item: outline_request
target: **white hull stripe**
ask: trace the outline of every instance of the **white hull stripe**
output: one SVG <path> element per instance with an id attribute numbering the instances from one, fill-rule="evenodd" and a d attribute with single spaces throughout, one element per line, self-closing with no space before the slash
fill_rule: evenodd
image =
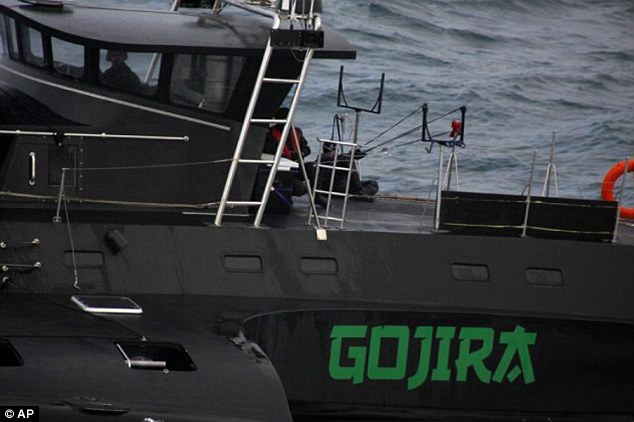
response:
<path id="1" fill-rule="evenodd" d="M 145 111 L 195 123 L 227 131 L 229 131 L 230 127 L 198 119 L 145 106 L 93 93 L 86 91 L 51 82 L 32 76 L 10 68 L 0 63 L 0 68 L 17 76 L 52 87 L 101 100 Z"/>

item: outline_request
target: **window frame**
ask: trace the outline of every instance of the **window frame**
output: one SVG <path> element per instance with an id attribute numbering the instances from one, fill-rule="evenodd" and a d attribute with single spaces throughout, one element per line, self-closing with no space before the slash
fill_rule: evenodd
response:
<path id="1" fill-rule="evenodd" d="M 232 54 L 215 54 L 181 53 L 170 54 L 169 73 L 167 76 L 165 98 L 166 101 L 175 106 L 189 109 L 204 113 L 209 113 L 217 115 L 225 115 L 230 112 L 236 95 L 236 91 L 240 85 L 249 66 L 250 57 L 246 55 Z M 196 55 L 208 57 L 240 58 L 244 61 L 237 75 L 234 83 L 227 97 L 227 99 L 222 110 L 212 110 L 205 108 L 193 106 L 190 104 L 175 102 L 172 98 L 172 84 L 177 61 L 178 60 L 177 56 L 192 56 Z"/>
<path id="2" fill-rule="evenodd" d="M 16 60 L 21 60 L 22 55 L 21 52 L 21 35 L 19 29 L 19 22 L 15 19 L 7 15 L 3 15 L 2 17 L 4 21 L 5 33 L 5 38 L 7 46 L 8 55 L 11 59 Z"/>
<path id="3" fill-rule="evenodd" d="M 89 70 L 88 51 L 89 47 L 85 45 L 70 41 L 67 40 L 58 36 L 48 36 L 49 50 L 49 65 L 50 69 L 56 76 L 60 76 L 72 80 L 86 80 Z M 53 49 L 53 39 L 78 46 L 82 48 L 82 62 L 83 60 L 82 74 L 78 77 L 70 76 L 72 75 L 62 73 L 57 70 L 55 66 L 55 55 Z"/>
<path id="4" fill-rule="evenodd" d="M 140 51 L 133 49 L 123 50 L 118 47 L 104 46 L 100 46 L 92 50 L 94 65 L 95 63 L 94 75 L 90 80 L 103 88 L 114 91 L 137 96 L 141 98 L 156 99 L 160 98 L 162 78 L 164 74 L 164 70 L 163 68 L 165 59 L 168 54 L 160 51 Z M 102 58 L 101 52 L 110 50 L 123 51 L 132 54 L 151 54 L 153 57 L 156 53 L 160 55 L 160 59 L 158 63 L 157 84 L 150 88 L 153 88 L 153 92 L 149 94 L 138 92 L 131 90 L 123 89 L 107 84 L 102 81 L 102 76 L 103 74 L 101 70 Z M 88 55 L 88 47 L 86 47 L 85 54 Z M 87 74 L 87 70 L 85 70 L 84 74 Z M 142 79 L 138 74 L 137 76 Z"/>
<path id="5" fill-rule="evenodd" d="M 46 41 L 47 36 L 41 31 L 19 21 L 16 21 L 17 26 L 18 42 L 18 48 L 20 52 L 21 61 L 30 66 L 41 69 L 49 69 L 50 61 L 50 42 Z M 30 61 L 25 53 L 26 48 L 24 35 L 23 31 L 35 31 L 39 36 L 42 50 L 41 65 L 33 61 Z M 31 52 L 32 48 L 31 49 L 32 42 L 30 34 L 29 37 L 29 51 Z M 40 60 L 40 57 L 36 56 L 31 53 L 32 56 Z"/>

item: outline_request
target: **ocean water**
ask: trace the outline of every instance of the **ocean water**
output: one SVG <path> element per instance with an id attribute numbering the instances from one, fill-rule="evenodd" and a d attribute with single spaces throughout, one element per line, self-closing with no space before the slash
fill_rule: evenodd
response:
<path id="1" fill-rule="evenodd" d="M 324 23 L 339 30 L 357 49 L 357 61 L 315 60 L 296 120 L 316 151 L 315 137 L 330 137 L 332 114 L 350 112 L 336 107 L 339 66 L 345 64 L 345 88 L 349 103 L 369 107 L 375 102 L 381 73 L 385 71 L 386 81 L 383 108 L 381 115 L 362 114 L 359 128 L 361 144 L 365 143 L 425 102 L 430 106 L 430 120 L 463 105 L 468 106 L 465 133 L 466 148 L 458 150 L 460 190 L 519 194 L 528 183 L 533 152 L 537 150 L 534 190 L 540 193 L 548 160 L 552 132 L 556 132 L 556 164 L 560 195 L 593 199 L 599 198 L 601 182 L 606 171 L 627 155 L 634 156 L 634 2 L 621 0 L 324 0 Z M 437 148 L 429 155 L 421 142 L 395 148 L 400 143 L 418 139 L 415 134 L 390 144 L 388 150 L 376 149 L 361 161 L 363 177 L 379 179 L 383 193 L 426 197 L 431 194 L 437 171 Z M 417 113 L 371 146 L 420 124 L 421 116 Z M 446 132 L 456 115 L 440 119 L 431 126 L 432 133 Z M 169 8 L 168 0 L 144 0 L 130 3 L 143 7 Z M 627 203 L 634 206 L 634 180 L 628 176 Z M 121 4 L 122 0 L 99 0 L 100 3 Z"/>
<path id="2" fill-rule="evenodd" d="M 519 194 L 528 183 L 533 151 L 538 150 L 535 177 L 541 191 L 548 161 L 552 132 L 556 131 L 556 164 L 560 195 L 599 199 L 601 182 L 606 171 L 615 163 L 634 153 L 634 4 L 630 1 L 566 0 L 348 0 L 342 1 L 326 0 L 324 22 L 340 30 L 358 50 L 357 61 L 345 63 L 345 87 L 349 102 L 370 107 L 375 100 L 381 71 L 387 75 L 382 115 L 362 115 L 360 127 L 361 140 L 366 142 L 425 102 L 430 106 L 430 119 L 466 104 L 465 148 L 458 151 L 460 189 Z M 437 150 L 428 155 L 420 142 L 383 152 L 376 150 L 362 162 L 365 176 L 379 179 L 383 192 L 428 196 L 437 173 Z M 314 65 L 297 122 L 309 136 L 329 136 L 331 116 L 335 111 L 339 64 L 321 62 Z M 387 140 L 421 123 L 419 113 L 382 138 Z M 432 127 L 432 133 L 447 132 L 454 116 L 438 120 Z M 629 176 L 628 202 L 634 206 L 634 180 Z M 417 134 L 394 143 L 417 139 Z"/>

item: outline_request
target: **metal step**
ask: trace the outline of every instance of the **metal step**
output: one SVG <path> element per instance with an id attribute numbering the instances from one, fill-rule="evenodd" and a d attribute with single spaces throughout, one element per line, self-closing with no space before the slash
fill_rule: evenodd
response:
<path id="1" fill-rule="evenodd" d="M 279 84 L 298 84 L 301 80 L 291 79 L 269 78 L 265 78 L 264 77 L 263 82 Z"/>
<path id="2" fill-rule="evenodd" d="M 330 165 L 318 164 L 319 167 L 322 168 L 339 170 L 344 171 L 351 171 L 349 167 L 341 167 L 335 166 L 337 167 Z"/>
<path id="3" fill-rule="evenodd" d="M 331 144 L 348 146 L 351 147 L 357 147 L 358 145 L 354 143 L 350 142 L 338 141 L 334 140 L 322 139 L 318 139 L 319 142 Z"/>
<path id="4" fill-rule="evenodd" d="M 285 119 L 251 119 L 250 122 L 253 123 L 272 124 L 286 124 L 287 120 Z"/>
<path id="5" fill-rule="evenodd" d="M 266 164 L 271 165 L 275 163 L 275 161 L 273 160 L 252 159 L 241 159 L 240 158 L 239 163 L 250 164 Z"/>
<path id="6" fill-rule="evenodd" d="M 323 194 L 328 195 L 343 197 L 349 196 L 344 193 L 337 192 L 333 192 L 316 189 L 315 188 L 314 192 Z"/>
<path id="7" fill-rule="evenodd" d="M 259 206 L 263 203 L 260 201 L 228 201 L 225 203 L 229 206 Z"/>
<path id="8" fill-rule="evenodd" d="M 343 222 L 344 220 L 340 218 L 331 217 L 327 216 L 318 215 L 317 217 L 321 219 L 332 221 Z"/>

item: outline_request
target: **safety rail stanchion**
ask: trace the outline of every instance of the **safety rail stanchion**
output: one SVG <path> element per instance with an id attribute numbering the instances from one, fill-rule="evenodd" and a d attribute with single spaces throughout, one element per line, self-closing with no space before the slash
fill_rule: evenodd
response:
<path id="1" fill-rule="evenodd" d="M 59 192 L 58 196 L 57 201 L 56 215 L 52 218 L 54 223 L 59 223 L 62 221 L 61 218 L 61 210 L 62 202 L 64 194 L 64 188 L 67 168 L 62 168 L 62 172 Z"/>
<path id="2" fill-rule="evenodd" d="M 455 151 L 456 145 L 454 141 L 447 165 L 447 170 L 445 176 L 444 187 L 445 185 L 445 190 L 450 190 L 450 187 L 452 178 L 452 174 L 455 172 L 456 187 L 456 191 L 460 190 L 459 189 L 459 181 L 458 164 L 458 160 L 457 155 Z"/>
<path id="3" fill-rule="evenodd" d="M 533 150 L 533 157 L 529 179 L 527 191 L 526 207 L 525 211 L 524 220 L 522 228 L 522 236 L 523 238 L 527 236 L 527 232 L 529 215 L 531 202 L 532 186 L 535 166 L 536 162 L 537 150 Z"/>
<path id="4" fill-rule="evenodd" d="M 629 156 L 626 156 L 624 163 L 624 172 L 622 176 L 621 184 L 621 188 L 619 193 L 619 197 L 616 209 L 616 215 L 615 226 L 613 234 L 613 243 L 616 243 L 618 239 L 618 229 L 620 218 L 620 213 L 622 206 L 623 197 L 626 185 L 626 180 L 628 172 L 629 160 Z"/>
<path id="5" fill-rule="evenodd" d="M 555 191 L 555 196 L 558 197 L 559 196 L 558 189 L 558 185 L 556 167 L 554 163 L 555 153 L 555 149 L 556 131 L 552 131 L 552 136 L 551 147 L 550 152 L 549 163 L 547 167 L 546 174 L 542 196 L 549 197 L 550 191 L 551 177 L 554 181 Z"/>
<path id="6" fill-rule="evenodd" d="M 442 144 L 438 144 L 439 153 L 439 157 L 437 189 L 436 205 L 435 216 L 434 230 L 437 231 L 439 230 L 440 222 L 441 202 L 442 192 L 442 184 L 443 162 L 443 148 Z"/>

